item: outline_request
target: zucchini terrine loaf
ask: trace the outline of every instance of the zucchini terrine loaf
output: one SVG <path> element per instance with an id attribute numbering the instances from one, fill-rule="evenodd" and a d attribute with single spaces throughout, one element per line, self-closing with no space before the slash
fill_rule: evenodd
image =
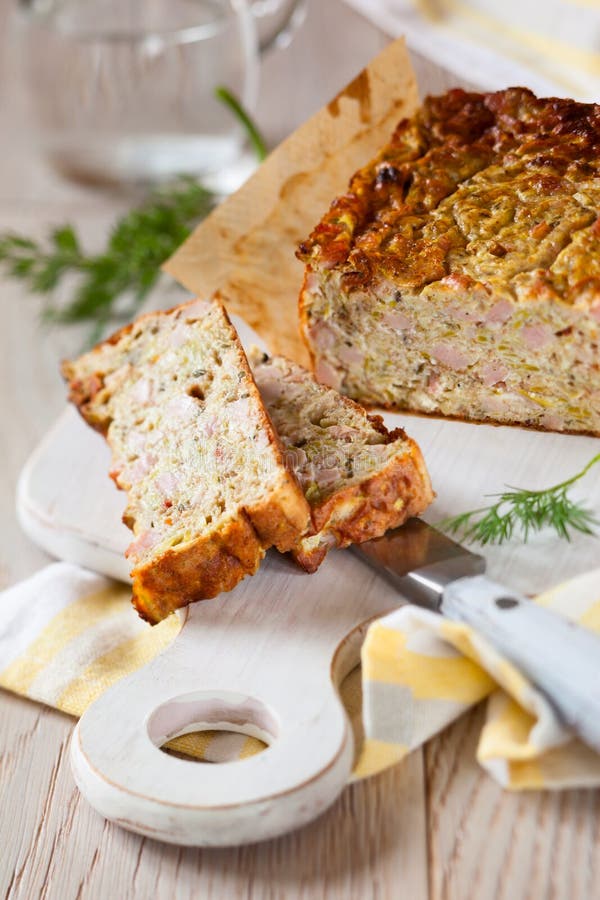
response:
<path id="1" fill-rule="evenodd" d="M 255 572 L 268 546 L 289 551 L 310 527 L 310 510 L 298 481 L 286 465 L 281 443 L 265 410 L 235 330 L 221 305 L 198 300 L 167 312 L 144 316 L 74 362 L 64 363 L 63 372 L 70 385 L 70 397 L 90 424 L 107 436 L 113 455 L 113 478 L 129 495 L 124 520 L 136 537 L 126 553 L 133 564 L 133 602 L 141 616 L 154 624 L 178 607 L 231 590 L 244 576 Z"/>
<path id="2" fill-rule="evenodd" d="M 307 266 L 300 301 L 301 328 L 319 380 L 366 404 L 481 421 L 526 425 L 549 430 L 600 434 L 600 106 L 559 99 L 538 99 L 527 89 L 514 88 L 487 95 L 456 90 L 428 100 L 412 119 L 401 121 L 390 142 L 375 159 L 352 178 L 348 192 L 336 200 L 298 253 Z"/>
<path id="3" fill-rule="evenodd" d="M 280 356 L 270 357 L 257 351 L 250 356 L 253 373 L 264 403 L 285 449 L 286 460 L 301 484 L 311 508 L 313 532 L 300 538 L 292 553 L 297 562 L 310 573 L 316 570 L 329 550 L 381 536 L 388 529 L 403 524 L 408 517 L 422 513 L 433 498 L 429 477 L 419 447 L 400 429 L 390 433 L 379 416 L 368 416 L 364 409 L 333 390 L 316 382 L 304 368 Z"/>

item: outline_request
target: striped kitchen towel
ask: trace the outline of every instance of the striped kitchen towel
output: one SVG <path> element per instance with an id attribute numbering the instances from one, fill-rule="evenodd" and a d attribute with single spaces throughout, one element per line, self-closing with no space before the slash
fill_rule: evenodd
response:
<path id="1" fill-rule="evenodd" d="M 355 772 L 361 777 L 403 757 L 480 701 L 488 697 L 485 720 L 476 755 L 482 766 L 504 786 L 511 789 L 598 786 L 600 782 L 600 757 L 564 729 L 545 698 L 520 672 L 468 626 L 446 620 L 438 614 L 407 605 L 373 623 L 362 648 L 363 680 L 363 716 L 366 739 Z M 581 576 L 537 597 L 536 601 L 600 634 L 600 568 Z"/>
<path id="2" fill-rule="evenodd" d="M 367 777 L 397 762 L 477 703 L 487 698 L 487 711 L 477 753 L 479 761 L 501 784 L 514 789 L 600 785 L 600 758 L 563 730 L 546 701 L 521 675 L 468 627 L 450 622 L 433 613 L 407 605 L 371 624 L 362 651 L 362 679 L 356 670 L 342 686 L 342 698 L 359 735 L 363 730 L 353 778 Z M 68 563 L 56 563 L 0 594 L 0 686 L 78 717 L 110 685 L 146 664 L 171 643 L 181 628 L 182 618 L 176 613 L 152 628 L 141 621 L 131 610 L 129 587 Z M 600 569 L 579 577 L 537 599 L 543 603 L 600 633 Z M 253 755 L 264 747 L 256 738 L 221 732 L 206 732 L 177 737 L 166 746 L 172 752 L 217 762 Z"/>
<path id="3" fill-rule="evenodd" d="M 484 89 L 495 90 L 516 84 L 529 87 L 542 96 L 552 95 L 567 96 L 586 102 L 600 101 L 600 2 L 596 0 L 474 0 L 346 0 L 350 4 L 391 36 L 406 35 L 408 46 L 464 80 Z"/>

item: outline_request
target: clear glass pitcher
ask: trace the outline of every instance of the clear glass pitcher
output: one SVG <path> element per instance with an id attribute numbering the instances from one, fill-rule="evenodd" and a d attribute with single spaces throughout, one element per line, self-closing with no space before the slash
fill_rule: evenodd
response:
<path id="1" fill-rule="evenodd" d="M 286 41 L 303 16 L 304 2 L 278 0 L 67 0 L 30 0 L 21 4 L 22 59 L 30 88 L 40 141 L 55 166 L 66 176 L 87 181 L 158 181 L 182 172 L 209 177 L 238 163 L 245 136 L 231 111 L 215 98 L 215 87 L 226 86 L 252 112 L 258 95 L 260 53 L 268 46 Z"/>

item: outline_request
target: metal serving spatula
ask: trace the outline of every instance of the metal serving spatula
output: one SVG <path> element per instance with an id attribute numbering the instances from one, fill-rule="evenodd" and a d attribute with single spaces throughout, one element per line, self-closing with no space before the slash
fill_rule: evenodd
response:
<path id="1" fill-rule="evenodd" d="M 596 751 L 600 751 L 600 638 L 557 614 L 528 600 L 485 576 L 486 562 L 484 558 L 467 550 L 421 520 L 412 519 L 402 527 L 391 531 L 381 538 L 356 546 L 353 550 L 379 572 L 385 574 L 407 600 L 440 613 L 450 619 L 468 624 L 492 644 L 525 675 L 546 697 L 563 723 Z"/>

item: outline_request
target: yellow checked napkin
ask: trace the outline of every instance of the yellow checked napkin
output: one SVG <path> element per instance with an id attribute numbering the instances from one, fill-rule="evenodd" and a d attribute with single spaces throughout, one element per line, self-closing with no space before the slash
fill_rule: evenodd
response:
<path id="1" fill-rule="evenodd" d="M 409 47 L 469 82 L 493 90 L 517 84 L 531 88 L 540 95 L 568 96 L 587 102 L 600 101 L 600 57 L 598 39 L 600 28 L 600 4 L 595 0 L 451 0 L 347 0 L 348 3 L 393 37 L 405 34 Z"/>
<path id="2" fill-rule="evenodd" d="M 477 759 L 503 786 L 513 789 L 558 788 L 600 785 L 600 756 L 566 733 L 542 694 L 533 688 L 526 678 L 471 628 L 414 606 L 406 606 L 378 620 L 370 627 L 362 651 L 363 681 L 363 712 L 366 740 L 355 772 L 360 776 L 380 769 L 410 752 L 482 699 L 488 698 L 486 720 L 478 744 Z M 574 579 L 536 598 L 538 602 L 600 634 L 600 568 Z"/>
<path id="3" fill-rule="evenodd" d="M 363 737 L 353 778 L 367 777 L 397 762 L 475 704 L 488 697 L 487 716 L 478 747 L 478 759 L 491 775 L 508 788 L 553 788 L 600 785 L 600 758 L 563 731 L 543 697 L 509 664 L 468 627 L 447 621 L 435 614 L 406 605 L 370 626 L 362 651 Z M 68 563 L 56 563 L 0 594 L 0 686 L 78 717 L 111 684 L 144 665 L 169 645 L 181 628 L 181 619 L 175 614 L 151 629 L 131 611 L 129 587 Z M 538 601 L 600 633 L 600 568 L 539 597 Z M 209 732 L 173 739 L 168 749 L 213 762 L 246 757 L 262 749 L 261 741 L 242 735 Z M 356 672 L 342 685 L 342 695 L 351 718 L 360 718 L 360 681 Z"/>

